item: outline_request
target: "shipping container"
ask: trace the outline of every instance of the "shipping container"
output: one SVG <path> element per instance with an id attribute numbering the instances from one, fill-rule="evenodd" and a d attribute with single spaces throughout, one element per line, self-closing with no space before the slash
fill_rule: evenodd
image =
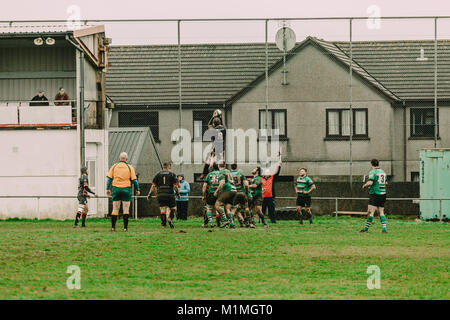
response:
<path id="1" fill-rule="evenodd" d="M 450 200 L 438 200 L 445 198 L 450 199 L 450 149 L 446 148 L 432 148 L 428 149 L 422 149 L 420 152 L 420 195 L 421 199 L 420 204 L 420 216 L 422 220 L 447 220 L 450 213 Z M 423 199 L 437 199 L 435 200 L 421 200 Z"/>

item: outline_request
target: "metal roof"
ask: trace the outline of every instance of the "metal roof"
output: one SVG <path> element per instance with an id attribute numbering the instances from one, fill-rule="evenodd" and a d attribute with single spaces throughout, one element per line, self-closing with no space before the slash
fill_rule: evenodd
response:
<path id="1" fill-rule="evenodd" d="M 74 30 L 78 29 L 82 29 L 89 26 L 85 25 L 81 26 L 66 24 L 51 25 L 43 24 L 15 24 L 13 25 L 5 24 L 0 26 L 0 37 L 13 36 L 37 35 L 41 35 L 60 34 L 71 34 Z"/>
<path id="2" fill-rule="evenodd" d="M 147 138 L 149 138 L 150 133 L 150 129 L 148 127 L 144 128 L 137 127 L 135 128 L 109 128 L 109 164 L 110 168 L 115 162 L 116 164 L 119 160 L 119 156 L 121 152 L 126 152 L 129 158 L 129 162 L 134 168 L 138 168 L 142 150 Z"/>

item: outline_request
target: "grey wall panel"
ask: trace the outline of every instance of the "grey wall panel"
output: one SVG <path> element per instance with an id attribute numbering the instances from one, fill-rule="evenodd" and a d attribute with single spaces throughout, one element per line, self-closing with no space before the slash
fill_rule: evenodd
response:
<path id="1" fill-rule="evenodd" d="M 76 83 L 75 79 L 15 79 L 11 80 L 5 79 L 0 79 L 0 101 L 7 100 L 28 101 L 37 94 L 37 90 L 40 88 L 46 91 L 45 95 L 49 100 L 53 100 L 58 91 L 59 87 L 63 86 L 68 94 L 71 100 L 76 100 Z"/>
<path id="2" fill-rule="evenodd" d="M 36 47 L 0 48 L 0 72 L 22 72 L 45 71 L 75 71 L 75 49 L 62 47 L 47 47 Z"/>

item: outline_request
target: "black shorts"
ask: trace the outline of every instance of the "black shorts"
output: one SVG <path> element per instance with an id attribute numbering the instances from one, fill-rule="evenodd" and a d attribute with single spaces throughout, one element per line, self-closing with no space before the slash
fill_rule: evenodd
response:
<path id="1" fill-rule="evenodd" d="M 158 204 L 159 202 L 159 207 L 167 207 L 172 208 L 176 207 L 175 196 L 173 195 L 167 195 L 161 194 L 157 196 Z"/>
<path id="2" fill-rule="evenodd" d="M 237 193 L 234 198 L 233 201 L 233 205 L 239 205 L 243 207 L 246 207 L 248 205 L 248 201 L 246 195 L 243 193 Z"/>
<path id="3" fill-rule="evenodd" d="M 217 197 L 212 193 L 208 193 L 206 197 L 206 204 L 210 206 L 214 206 L 217 200 Z"/>
<path id="4" fill-rule="evenodd" d="M 77 197 L 79 204 L 87 204 L 88 200 L 87 202 L 87 197 L 84 195 L 78 195 Z"/>
<path id="5" fill-rule="evenodd" d="M 382 195 L 370 194 L 369 201 L 369 205 L 375 206 L 378 207 L 384 207 L 384 205 L 386 201 L 386 194 Z"/>
<path id="6" fill-rule="evenodd" d="M 217 201 L 218 201 L 222 203 L 227 204 L 233 205 L 234 198 L 237 193 L 235 192 L 237 191 L 224 191 L 218 196 Z"/>
<path id="7" fill-rule="evenodd" d="M 256 195 L 258 196 L 253 196 L 252 204 L 253 208 L 255 206 L 262 206 L 263 202 L 263 198 L 262 195 Z"/>
<path id="8" fill-rule="evenodd" d="M 253 197 L 247 197 L 248 204 L 249 208 L 250 208 L 252 209 L 254 205 L 253 202 Z"/>
<path id="9" fill-rule="evenodd" d="M 304 196 L 298 195 L 297 197 L 296 204 L 297 206 L 304 207 L 311 207 L 311 197 L 309 196 Z"/>

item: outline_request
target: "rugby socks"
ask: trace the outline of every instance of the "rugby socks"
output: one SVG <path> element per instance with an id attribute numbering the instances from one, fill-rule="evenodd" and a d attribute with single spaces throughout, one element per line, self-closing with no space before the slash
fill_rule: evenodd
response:
<path id="1" fill-rule="evenodd" d="M 382 227 L 382 232 L 387 232 L 386 226 L 387 222 L 386 216 L 380 216 L 380 219 Z"/>
<path id="2" fill-rule="evenodd" d="M 259 216 L 260 220 L 263 225 L 267 225 L 267 223 L 266 223 L 264 215 L 263 216 L 262 212 L 257 212 L 258 216 Z"/>
<path id="3" fill-rule="evenodd" d="M 373 216 L 369 216 L 366 221 L 366 223 L 363 230 L 366 231 L 369 229 L 374 219 L 374 217 Z"/>
<path id="4" fill-rule="evenodd" d="M 161 212 L 161 225 L 164 227 L 166 227 L 167 219 L 165 212 Z"/>
<path id="5" fill-rule="evenodd" d="M 85 225 L 87 214 L 82 214 L 82 227 L 83 227 L 87 226 Z"/>
<path id="6" fill-rule="evenodd" d="M 81 213 L 77 212 L 75 221 L 74 226 L 78 226 L 78 223 L 81 216 Z"/>
<path id="7" fill-rule="evenodd" d="M 113 214 L 112 213 L 111 218 L 112 229 L 115 229 L 118 216 L 117 214 Z"/>
<path id="8" fill-rule="evenodd" d="M 171 220 L 175 218 L 175 209 L 171 209 L 170 212 L 170 218 Z"/>
<path id="9" fill-rule="evenodd" d="M 124 229 L 128 229 L 128 226 L 129 214 L 125 214 L 123 215 L 124 225 Z"/>
<path id="10" fill-rule="evenodd" d="M 206 219 L 205 224 L 209 224 L 208 223 L 212 225 L 212 211 L 208 210 L 207 213 L 207 221 Z"/>

